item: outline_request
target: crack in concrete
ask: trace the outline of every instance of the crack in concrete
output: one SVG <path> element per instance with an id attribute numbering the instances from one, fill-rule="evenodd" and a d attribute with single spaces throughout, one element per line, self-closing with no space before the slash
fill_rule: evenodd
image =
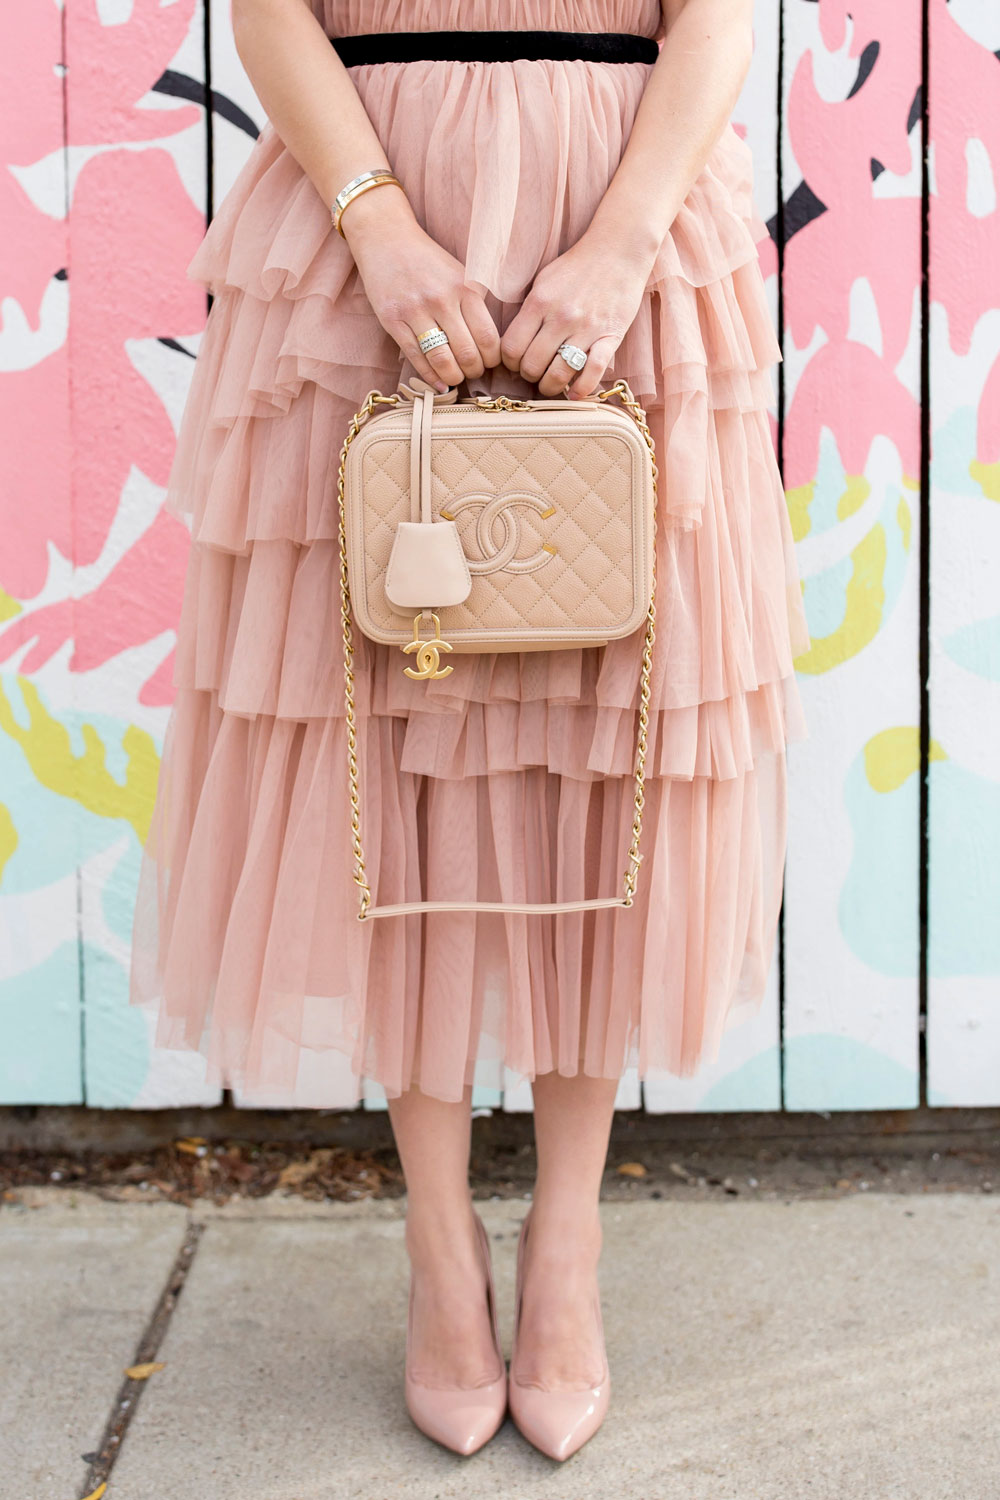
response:
<path id="1" fill-rule="evenodd" d="M 107 1481 L 122 1449 L 127 1431 L 148 1381 L 125 1375 L 114 1399 L 98 1448 L 81 1456 L 89 1466 L 77 1500 L 84 1500 Z M 140 1337 L 129 1367 L 155 1360 L 194 1260 L 197 1247 L 206 1226 L 203 1222 L 191 1221 L 150 1318 Z"/>

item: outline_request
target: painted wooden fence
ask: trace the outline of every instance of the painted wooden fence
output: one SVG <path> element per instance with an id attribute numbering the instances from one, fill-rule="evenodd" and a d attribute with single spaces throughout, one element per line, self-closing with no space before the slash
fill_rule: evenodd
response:
<path id="1" fill-rule="evenodd" d="M 789 750 L 792 801 L 784 909 L 767 1002 L 756 1019 L 728 1032 L 719 1061 L 693 1078 L 622 1079 L 620 1107 L 667 1111 L 896 1109 L 1000 1103 L 1000 7 L 983 0 L 758 0 L 755 59 L 734 118 L 754 148 L 758 206 L 772 233 L 759 247 L 784 348 L 775 419 L 813 644 L 797 665 L 812 736 Z M 144 1107 L 213 1102 L 197 1054 L 152 1049 L 147 1017 L 126 1005 L 128 942 L 138 858 L 153 803 L 188 534 L 161 510 L 164 482 L 206 311 L 202 289 L 183 276 L 206 223 L 251 149 L 263 114 L 234 51 L 225 1 L 169 0 L 34 0 L 10 16 L 0 66 L 2 139 L 0 309 L 0 1102 Z M 331 1107 L 354 1095 L 318 1058 L 293 1102 Z M 478 1090 L 477 1104 L 530 1109 L 528 1088 L 498 1096 Z"/>

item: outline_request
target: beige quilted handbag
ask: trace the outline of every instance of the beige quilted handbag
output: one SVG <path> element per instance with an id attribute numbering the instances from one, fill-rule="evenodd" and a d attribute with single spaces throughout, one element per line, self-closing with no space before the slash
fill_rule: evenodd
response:
<path id="1" fill-rule="evenodd" d="M 458 402 L 456 386 L 442 394 L 418 377 L 389 395 L 372 390 L 350 423 L 340 456 L 338 494 L 345 697 L 355 882 L 361 890 L 359 919 L 437 910 L 545 913 L 633 905 L 639 862 L 655 610 L 656 462 L 646 415 L 624 380 L 581 400 L 481 396 Z M 352 619 L 368 639 L 401 648 L 404 674 L 421 682 L 446 677 L 453 669 L 448 654 L 598 647 L 645 627 L 634 772 L 634 815 L 621 894 L 576 902 L 536 903 L 427 901 L 374 905 L 366 874 L 361 825 Z M 626 410 L 605 404 L 617 394 Z"/>

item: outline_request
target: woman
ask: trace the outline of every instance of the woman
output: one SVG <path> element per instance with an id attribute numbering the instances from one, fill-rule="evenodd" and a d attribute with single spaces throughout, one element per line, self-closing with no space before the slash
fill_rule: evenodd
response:
<path id="1" fill-rule="evenodd" d="M 157 1043 L 203 1048 L 212 1080 L 245 1088 L 294 1087 L 302 1057 L 330 1056 L 383 1085 L 405 1175 L 411 1286 L 406 1398 L 422 1429 L 461 1453 L 482 1446 L 509 1409 L 535 1445 L 564 1459 L 600 1425 L 609 1392 L 598 1296 L 599 1195 L 618 1080 L 627 1066 L 692 1074 L 763 995 L 780 901 L 785 833 L 785 741 L 804 735 L 791 660 L 808 645 L 792 543 L 767 415 L 777 350 L 757 258 L 749 153 L 728 122 L 751 56 L 751 0 L 614 0 L 311 0 L 233 0 L 236 45 L 270 121 L 188 269 L 215 293 L 186 408 L 166 504 L 193 524 L 175 681 L 177 687 L 136 910 L 132 1002 L 157 1005 Z M 556 916 L 436 913 L 359 925 L 351 880 L 337 599 L 335 472 L 347 424 L 367 392 L 416 377 L 446 389 L 579 398 L 623 375 L 648 413 L 659 469 L 658 626 L 640 894 L 633 909 Z M 641 632 L 603 648 L 460 658 L 448 679 L 414 685 L 386 664 L 392 648 L 356 642 L 369 860 L 385 901 L 413 894 L 548 900 L 609 893 L 619 882 L 621 810 L 629 800 Z M 539 1173 L 519 1249 L 519 1313 L 509 1381 L 495 1338 L 489 1253 L 467 1184 L 471 1081 L 503 1078 L 531 1078 Z M 333 229 L 336 197 L 356 176 L 389 168 L 393 174 L 349 199 Z"/>

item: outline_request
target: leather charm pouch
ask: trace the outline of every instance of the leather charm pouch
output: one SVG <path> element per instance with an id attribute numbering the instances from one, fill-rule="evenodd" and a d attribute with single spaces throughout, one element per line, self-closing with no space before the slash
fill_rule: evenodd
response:
<path id="1" fill-rule="evenodd" d="M 430 524 L 400 520 L 397 525 L 384 580 L 384 594 L 394 608 L 411 614 L 416 609 L 445 607 L 464 603 L 472 590 L 472 576 L 455 521 L 439 520 Z"/>

